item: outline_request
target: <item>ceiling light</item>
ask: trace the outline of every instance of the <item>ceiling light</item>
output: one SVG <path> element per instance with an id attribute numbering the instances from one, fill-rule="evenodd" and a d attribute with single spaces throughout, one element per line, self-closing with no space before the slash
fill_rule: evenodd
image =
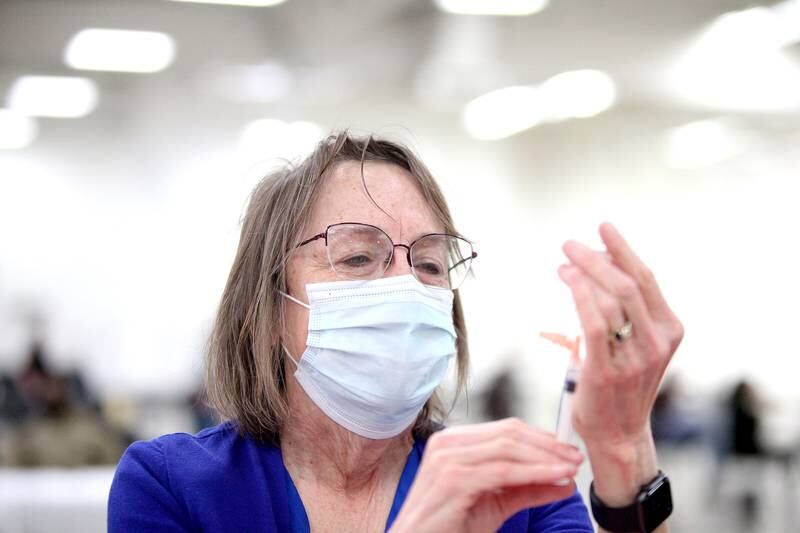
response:
<path id="1" fill-rule="evenodd" d="M 800 0 L 786 0 L 777 4 L 773 5 L 770 9 L 777 19 L 777 24 L 779 27 L 779 38 L 782 46 L 788 46 L 800 42 Z"/>
<path id="2" fill-rule="evenodd" d="M 485 140 L 495 140 L 505 138 L 537 125 L 542 118 L 537 89 L 530 86 L 514 86 L 496 90 L 481 96 L 473 100 L 466 105 L 462 114 L 462 120 L 465 128 L 469 134 L 475 138 Z"/>
<path id="3" fill-rule="evenodd" d="M 791 40 L 785 30 L 786 17 L 782 16 L 780 11 L 760 7 L 726 14 L 716 19 L 694 44 L 671 73 L 671 85 L 682 99 L 697 106 L 735 111 L 775 111 L 800 109 L 800 69 L 784 54 L 783 47 Z"/>
<path id="4" fill-rule="evenodd" d="M 703 120 L 686 124 L 668 131 L 664 143 L 664 155 L 666 163 L 672 168 L 683 169 L 696 169 L 708 167 L 717 164 L 738 154 L 743 150 L 744 144 L 737 134 L 727 125 L 719 120 Z"/>
<path id="5" fill-rule="evenodd" d="M 92 28 L 82 30 L 72 37 L 65 48 L 64 57 L 66 64 L 75 69 L 145 73 L 158 72 L 171 64 L 175 56 L 175 47 L 173 39 L 169 35 L 158 32 Z"/>
<path id="6" fill-rule="evenodd" d="M 615 85 L 610 76 L 601 71 L 585 69 L 565 72 L 552 77 L 543 83 L 539 88 L 539 96 L 542 102 L 541 107 L 546 115 L 544 120 L 551 121 L 558 121 L 573 118 L 585 118 L 597 115 L 611 107 L 615 101 L 616 93 Z"/>
<path id="7" fill-rule="evenodd" d="M 9 90 L 6 102 L 6 106 L 28 116 L 42 116 L 66 118 L 75 118 L 87 115 L 95 108 L 98 98 L 98 91 L 93 81 L 83 77 L 29 76 L 22 76 L 14 81 Z"/>
<path id="8" fill-rule="evenodd" d="M 505 138 L 535 126 L 541 123 L 554 122 L 575 118 L 584 118 L 594 116 L 610 108 L 615 100 L 616 91 L 614 82 L 606 73 L 594 70 L 577 70 L 559 74 L 549 79 L 539 86 L 514 86 L 492 91 L 473 100 L 466 105 L 462 114 L 462 121 L 467 132 L 476 139 L 493 140 Z"/>
<path id="9" fill-rule="evenodd" d="M 15 111 L 7 109 L 0 109 L 0 149 L 20 149 L 25 147 L 32 143 L 36 136 L 38 130 L 36 120 Z"/>
<path id="10" fill-rule="evenodd" d="M 456 14 L 479 15 L 522 16 L 534 14 L 544 9 L 548 4 L 548 0 L 435 0 L 436 6 L 442 11 Z"/>
<path id="11" fill-rule="evenodd" d="M 274 6 L 284 2 L 287 0 L 171 0 L 178 2 L 211 4 L 230 5 L 242 6 L 261 7 Z"/>

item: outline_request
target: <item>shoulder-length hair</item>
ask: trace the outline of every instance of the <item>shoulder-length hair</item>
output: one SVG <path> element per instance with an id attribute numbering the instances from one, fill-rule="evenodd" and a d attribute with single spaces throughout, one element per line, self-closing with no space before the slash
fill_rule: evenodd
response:
<path id="1" fill-rule="evenodd" d="M 289 164 L 265 177 L 254 189 L 244 216 L 238 248 L 221 300 L 210 339 L 206 362 L 206 393 L 209 405 L 224 419 L 230 419 L 241 432 L 263 442 L 278 443 L 282 426 L 287 419 L 286 372 L 281 345 L 285 301 L 279 293 L 287 291 L 286 266 L 291 252 L 304 236 L 311 210 L 326 175 L 337 164 L 348 161 L 360 161 L 363 176 L 363 163 L 370 161 L 390 163 L 404 169 L 413 177 L 428 204 L 448 233 L 458 235 L 442 192 L 427 168 L 410 149 L 397 143 L 372 137 L 356 137 L 345 131 L 331 135 L 319 143 L 311 154 L 296 165 Z M 453 308 L 453 317 L 457 338 L 457 386 L 454 401 L 465 387 L 468 369 L 467 334 L 459 295 L 456 290 Z M 417 438 L 425 438 L 440 424 L 448 413 L 439 394 L 435 393 L 425 404 L 412 428 Z"/>

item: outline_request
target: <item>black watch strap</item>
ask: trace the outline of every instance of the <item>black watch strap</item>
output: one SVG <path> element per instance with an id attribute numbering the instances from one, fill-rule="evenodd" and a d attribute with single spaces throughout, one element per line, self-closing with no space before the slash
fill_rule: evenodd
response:
<path id="1" fill-rule="evenodd" d="M 669 479 L 660 470 L 658 476 L 648 484 L 642 486 L 633 503 L 624 507 L 610 507 L 603 503 L 596 495 L 593 481 L 590 487 L 590 499 L 593 515 L 597 523 L 605 530 L 617 533 L 649 533 L 658 527 L 671 513 L 673 509 Z"/>

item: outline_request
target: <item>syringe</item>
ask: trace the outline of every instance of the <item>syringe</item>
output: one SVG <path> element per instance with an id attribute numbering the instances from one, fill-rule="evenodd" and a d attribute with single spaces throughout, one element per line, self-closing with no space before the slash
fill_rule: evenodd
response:
<path id="1" fill-rule="evenodd" d="M 580 345 L 581 337 L 579 336 L 573 340 L 563 335 L 552 333 L 540 333 L 541 336 L 553 342 L 570 350 L 570 358 L 561 394 L 556 426 L 556 436 L 559 441 L 564 442 L 571 442 L 573 438 L 572 415 L 572 407 L 574 395 L 576 391 L 581 367 L 580 350 Z"/>
<path id="2" fill-rule="evenodd" d="M 570 358 L 561 395 L 556 426 L 556 437 L 559 442 L 571 443 L 573 436 L 572 414 L 573 400 L 577 388 L 581 365 L 580 352 L 581 336 L 576 337 L 574 341 L 564 335 L 553 333 L 539 333 L 542 337 L 570 350 Z M 563 486 L 568 485 L 570 480 L 566 478 L 555 482 L 556 485 Z"/>

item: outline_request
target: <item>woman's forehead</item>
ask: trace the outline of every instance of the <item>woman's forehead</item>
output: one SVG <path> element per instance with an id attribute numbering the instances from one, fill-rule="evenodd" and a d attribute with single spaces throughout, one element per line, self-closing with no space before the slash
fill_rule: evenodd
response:
<path id="1" fill-rule="evenodd" d="M 382 162 L 368 162 L 364 164 L 362 177 L 360 161 L 349 161 L 338 164 L 325 176 L 311 216 L 311 231 L 316 232 L 331 224 L 342 222 L 363 222 L 381 227 L 394 239 L 411 239 L 422 234 L 444 231 L 443 227 L 434 210 L 427 202 L 416 179 L 407 171 L 396 165 Z"/>

